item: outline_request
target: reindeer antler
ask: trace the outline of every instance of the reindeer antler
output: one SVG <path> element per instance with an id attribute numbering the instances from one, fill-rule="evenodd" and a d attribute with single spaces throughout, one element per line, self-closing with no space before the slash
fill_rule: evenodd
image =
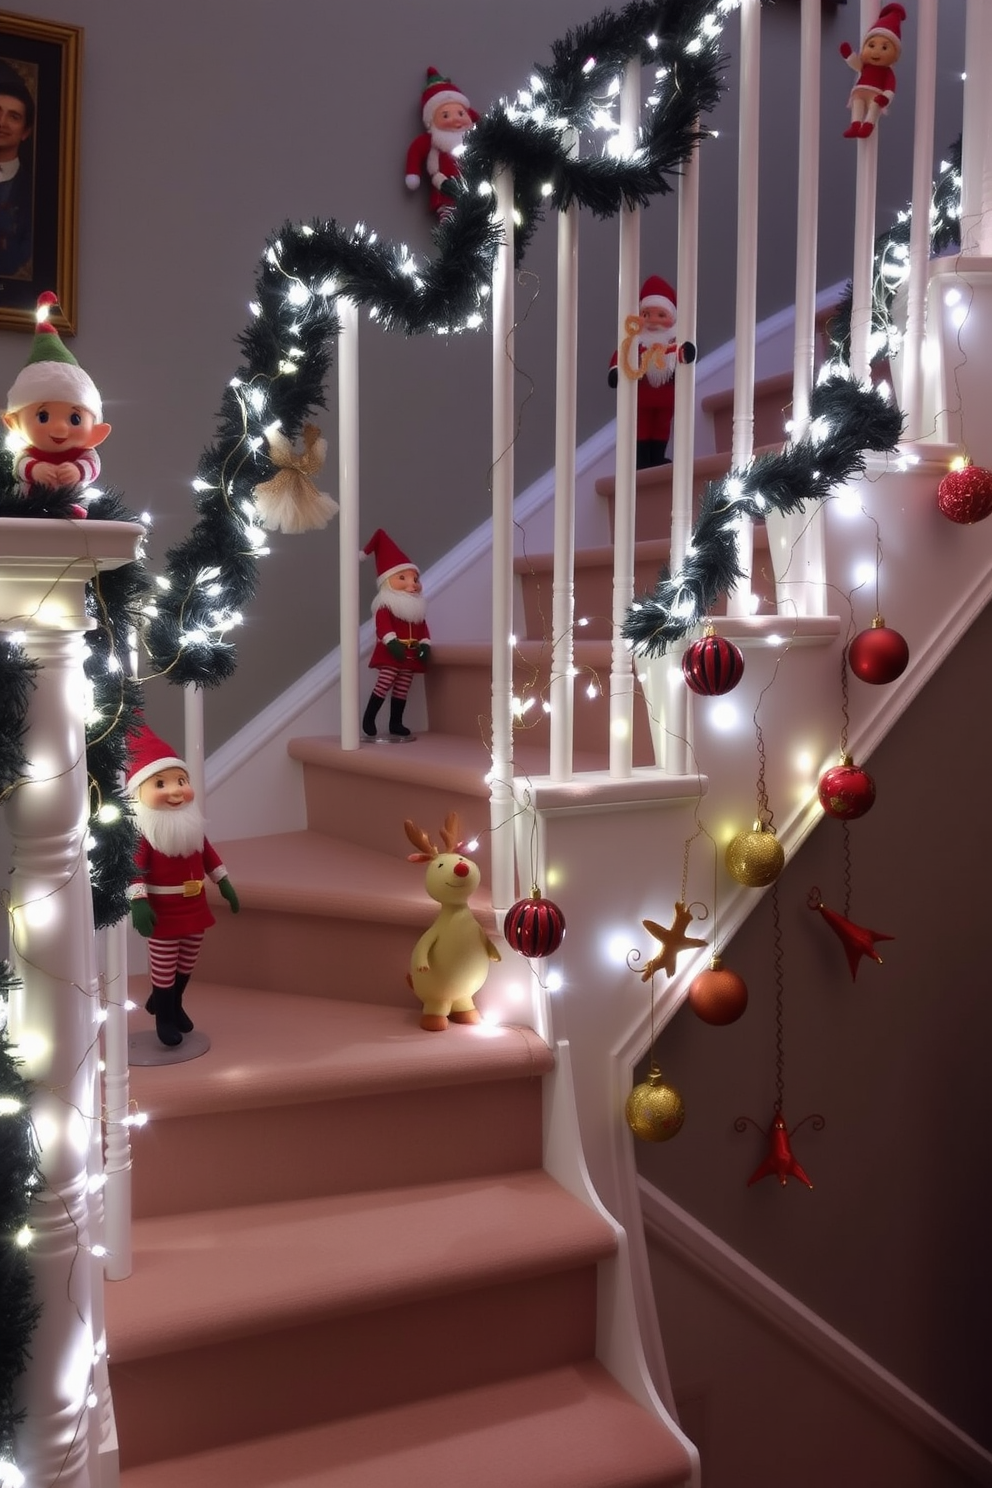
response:
<path id="1" fill-rule="evenodd" d="M 457 850 L 459 842 L 459 822 L 457 813 L 452 812 L 447 815 L 440 834 L 445 847 L 449 851 Z"/>
<path id="2" fill-rule="evenodd" d="M 410 842 L 420 850 L 417 855 L 409 855 L 409 861 L 428 861 L 439 855 L 439 849 L 431 841 L 424 829 L 417 827 L 411 819 L 405 819 L 404 824 L 404 830 Z"/>

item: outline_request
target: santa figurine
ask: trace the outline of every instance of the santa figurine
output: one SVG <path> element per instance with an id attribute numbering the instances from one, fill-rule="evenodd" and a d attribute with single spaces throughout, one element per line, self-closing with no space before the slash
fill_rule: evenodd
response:
<path id="1" fill-rule="evenodd" d="M 456 156 L 461 150 L 465 134 L 479 120 L 479 115 L 470 105 L 467 97 L 448 80 L 431 67 L 427 73 L 421 100 L 421 114 L 425 132 L 419 135 L 409 147 L 406 162 L 406 186 L 412 190 L 418 189 L 423 175 L 430 180 L 430 207 L 441 222 L 453 214 L 454 206 L 452 183 L 461 176 Z"/>
<path id="2" fill-rule="evenodd" d="M 29 359 L 9 390 L 4 421 L 10 432 L 7 445 L 15 450 L 14 474 L 23 495 L 34 485 L 80 491 L 97 479 L 101 467 L 96 448 L 111 433 L 111 425 L 102 422 L 102 401 L 96 386 L 64 344 L 48 317 L 58 302 L 54 292 L 45 292 L 38 298 L 37 327 Z M 85 507 L 73 505 L 72 516 L 86 517 Z"/>
<path id="3" fill-rule="evenodd" d="M 901 24 L 906 18 L 906 11 L 900 3 L 884 4 L 876 22 L 865 35 L 860 52 L 856 55 L 848 42 L 841 43 L 840 52 L 847 63 L 858 75 L 848 99 L 852 121 L 843 136 L 850 138 L 866 138 L 871 135 L 882 110 L 887 108 L 895 92 L 895 76 L 893 65 L 900 57 L 902 45 Z"/>
<path id="4" fill-rule="evenodd" d="M 213 879 L 234 914 L 240 911 L 238 896 L 218 855 L 205 836 L 203 815 L 196 803 L 186 764 L 144 724 L 132 744 L 130 770 L 125 783 L 139 835 L 129 893 L 132 922 L 139 933 L 148 940 L 152 993 L 144 1006 L 154 1015 L 157 1035 L 163 1046 L 176 1047 L 195 1026 L 183 1006 L 183 995 L 195 966 L 205 930 L 216 923 L 205 894 L 205 877 Z"/>
<path id="5" fill-rule="evenodd" d="M 375 557 L 378 589 L 372 605 L 377 639 L 369 664 L 379 675 L 364 712 L 362 728 L 367 739 L 377 738 L 376 720 L 384 699 L 391 694 L 388 735 L 395 741 L 410 739 L 412 733 L 403 723 L 405 704 L 415 674 L 424 672 L 430 656 L 430 635 L 425 616 L 426 608 L 418 569 L 382 529 L 377 529 L 363 550 L 365 557 Z"/>
<path id="6" fill-rule="evenodd" d="M 675 333 L 676 313 L 676 291 L 661 276 L 653 275 L 645 280 L 639 298 L 639 313 L 626 319 L 626 338 L 611 360 L 608 382 L 613 389 L 617 388 L 620 369 L 626 377 L 638 381 L 636 431 L 636 469 L 642 469 L 671 463 L 667 455 L 675 402 L 675 370 L 678 363 L 692 363 L 697 355 L 695 345 L 687 340 L 679 344 Z"/>

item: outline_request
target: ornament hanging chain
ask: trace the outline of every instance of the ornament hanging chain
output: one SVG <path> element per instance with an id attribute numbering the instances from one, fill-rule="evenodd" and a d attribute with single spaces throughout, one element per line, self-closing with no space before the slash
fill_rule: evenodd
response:
<path id="1" fill-rule="evenodd" d="M 772 675 L 758 696 L 752 718 L 755 729 L 758 760 L 757 795 L 758 818 L 764 828 L 773 828 L 774 814 L 770 809 L 766 783 L 766 766 L 767 760 L 763 732 L 758 719 L 761 704 L 766 693 L 775 682 L 781 661 L 791 648 L 791 641 L 781 651 L 777 657 Z"/>
<path id="2" fill-rule="evenodd" d="M 842 831 L 844 866 L 844 881 L 845 887 L 844 914 L 846 918 L 850 918 L 852 894 L 853 874 L 853 866 L 851 850 L 850 822 L 844 819 L 841 823 Z"/>
<path id="3" fill-rule="evenodd" d="M 775 1114 L 781 1115 L 784 1105 L 784 998 L 783 947 L 778 886 L 777 880 L 771 887 L 775 996 L 776 1092 Z"/>

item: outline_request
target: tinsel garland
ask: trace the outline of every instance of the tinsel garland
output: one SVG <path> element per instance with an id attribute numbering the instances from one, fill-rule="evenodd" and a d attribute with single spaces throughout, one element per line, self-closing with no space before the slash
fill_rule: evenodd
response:
<path id="1" fill-rule="evenodd" d="M 453 334 L 483 323 L 500 232 L 490 181 L 503 167 L 513 173 L 516 219 L 515 250 L 519 261 L 545 211 L 577 205 L 602 218 L 667 191 L 704 133 L 698 118 L 715 107 L 721 91 L 720 27 L 709 0 L 637 0 L 616 12 L 606 12 L 552 45 L 552 62 L 535 67 L 528 89 L 490 109 L 467 135 L 454 211 L 435 231 L 435 256 L 424 262 L 362 225 L 347 230 L 334 221 L 284 225 L 270 240 L 257 271 L 251 320 L 239 338 L 244 359 L 224 394 L 214 442 L 202 454 L 194 486 L 199 519 L 187 538 L 166 553 L 167 590 L 157 598 L 142 638 L 153 667 L 175 685 L 216 686 L 234 673 L 237 652 L 227 636 L 257 586 L 257 555 L 265 542 L 251 498 L 255 486 L 275 475 L 263 431 L 277 421 L 285 438 L 294 443 L 307 419 L 322 405 L 332 338 L 339 332 L 335 297 L 353 300 L 388 332 Z M 634 153 L 572 158 L 570 135 L 592 127 L 625 65 L 633 60 L 656 68 L 655 91 Z"/>
<path id="2" fill-rule="evenodd" d="M 639 656 L 657 657 L 690 633 L 722 594 L 731 590 L 743 575 L 737 562 L 736 527 L 738 518 L 764 519 L 771 510 L 784 514 L 803 510 L 807 502 L 824 499 L 835 486 L 865 470 L 865 451 L 885 452 L 896 448 L 902 429 L 902 413 L 876 390 L 836 374 L 819 383 L 811 393 L 809 431 L 779 452 L 758 456 L 748 466 L 706 486 L 686 557 L 676 574 L 663 573 L 652 594 L 637 601 L 629 608 L 622 633 Z"/>
<path id="3" fill-rule="evenodd" d="M 875 356 L 892 354 L 894 328 L 891 312 L 895 296 L 908 274 L 909 245 L 912 221 L 908 207 L 898 214 L 897 223 L 875 238 L 874 251 L 871 330 L 883 339 L 882 348 Z M 962 143 L 960 135 L 950 148 L 933 185 L 931 206 L 929 251 L 932 258 L 960 245 L 961 148 Z M 832 346 L 838 358 L 847 364 L 850 357 L 850 335 L 853 289 L 849 281 L 841 301 L 827 327 Z"/>
<path id="4" fill-rule="evenodd" d="M 13 1460 L 14 1431 L 23 1414 L 15 1409 L 15 1389 L 28 1360 L 30 1339 L 40 1310 L 34 1299 L 33 1281 L 26 1251 L 15 1238 L 28 1222 L 31 1194 L 40 1177 L 29 1102 L 30 1092 L 9 1049 L 5 1018 L 10 993 L 19 983 L 8 961 L 0 961 L 0 1462 Z"/>

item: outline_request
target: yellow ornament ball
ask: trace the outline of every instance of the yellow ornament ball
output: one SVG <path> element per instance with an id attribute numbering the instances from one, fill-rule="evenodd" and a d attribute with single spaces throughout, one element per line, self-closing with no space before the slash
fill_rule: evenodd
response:
<path id="1" fill-rule="evenodd" d="M 664 1142 L 677 1135 L 685 1120 L 685 1107 L 680 1093 L 665 1082 L 659 1070 L 650 1071 L 647 1081 L 635 1086 L 628 1097 L 625 1108 L 626 1120 L 633 1134 L 643 1141 Z"/>
<path id="2" fill-rule="evenodd" d="M 776 839 L 773 829 L 759 821 L 755 821 L 751 830 L 737 834 L 727 846 L 725 858 L 727 870 L 739 883 L 751 887 L 764 887 L 775 881 L 780 874 L 785 864 L 784 850 Z"/>

